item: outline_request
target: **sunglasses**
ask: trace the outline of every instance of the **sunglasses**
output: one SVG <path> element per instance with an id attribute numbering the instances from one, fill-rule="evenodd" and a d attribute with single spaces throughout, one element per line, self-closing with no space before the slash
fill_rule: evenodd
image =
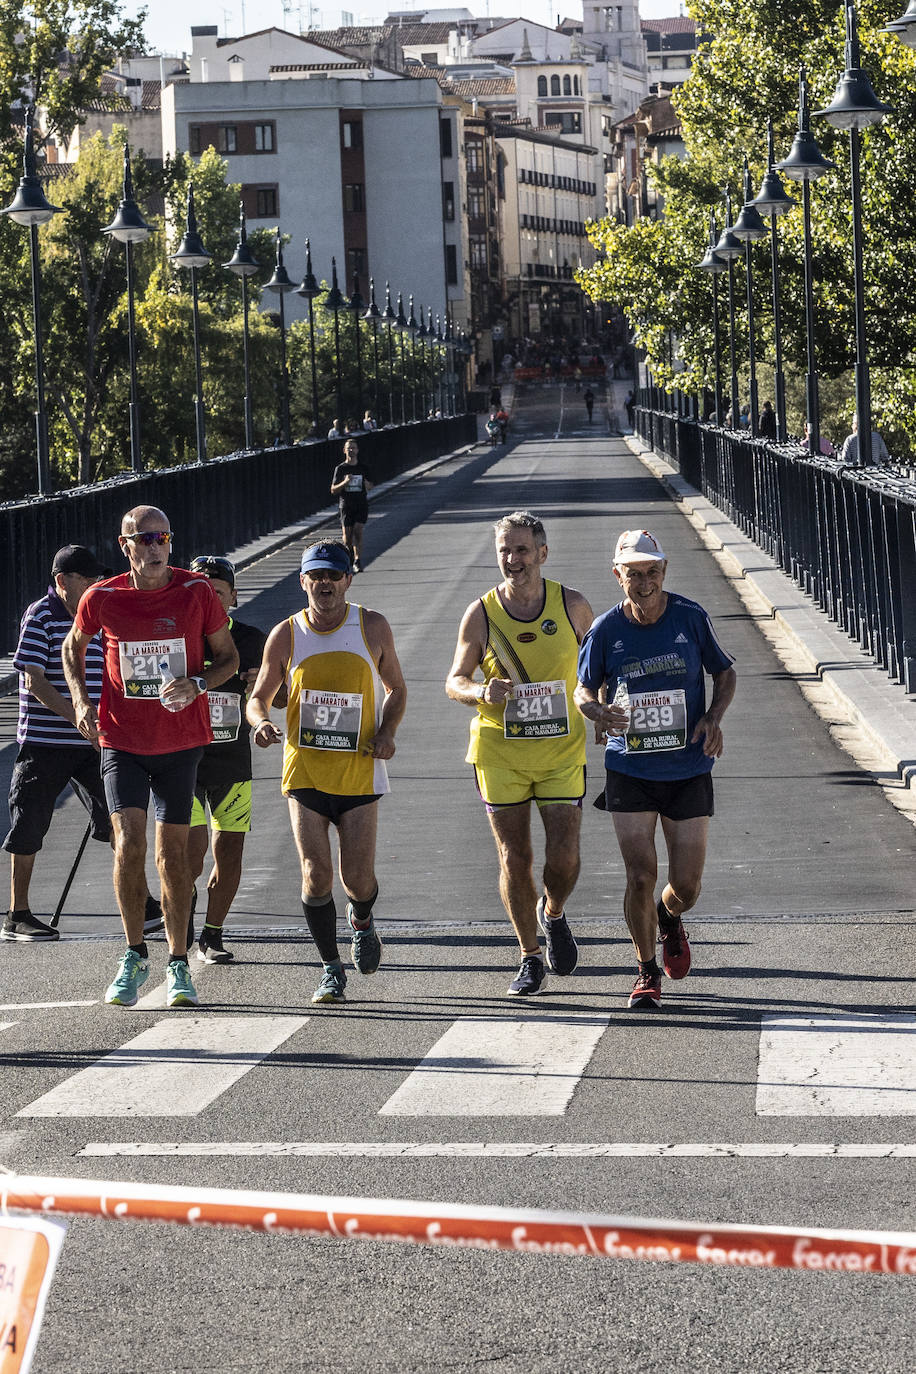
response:
<path id="1" fill-rule="evenodd" d="M 307 570 L 305 574 L 308 580 L 317 582 L 327 578 L 334 582 L 342 580 L 345 575 L 341 570 L 323 568 L 321 569 Z"/>
<path id="2" fill-rule="evenodd" d="M 140 533 L 123 536 L 124 538 L 147 547 L 155 545 L 168 546 L 172 540 L 174 534 L 169 531 L 145 531 Z"/>
<path id="3" fill-rule="evenodd" d="M 214 577 L 234 583 L 235 571 L 233 564 L 227 559 L 216 556 L 198 556 L 193 559 L 189 566 L 190 571 L 203 574 L 209 577 Z"/>

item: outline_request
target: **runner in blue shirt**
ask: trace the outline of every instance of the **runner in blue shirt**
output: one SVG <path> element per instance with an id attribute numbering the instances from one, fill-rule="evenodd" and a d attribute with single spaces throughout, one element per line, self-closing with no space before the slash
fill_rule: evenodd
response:
<path id="1" fill-rule="evenodd" d="M 737 687 L 732 657 L 721 648 L 707 613 L 696 603 L 662 588 L 668 563 L 657 539 L 647 531 L 627 530 L 618 538 L 612 569 L 625 594 L 622 603 L 593 622 L 580 651 L 575 702 L 599 734 L 607 732 L 605 794 L 599 801 L 611 814 L 628 878 L 623 909 L 640 965 L 629 1001 L 630 1008 L 653 1009 L 660 1005 L 661 975 L 656 959 L 656 927 L 661 932 L 665 973 L 676 980 L 685 977 L 691 965 L 690 948 L 681 918 L 699 899 L 710 820 L 714 809 L 711 769 L 723 750 L 721 721 Z M 667 880 L 656 903 L 657 861 L 654 836 L 660 816 L 668 854 Z M 713 678 L 712 698 L 707 708 L 704 672 Z"/>

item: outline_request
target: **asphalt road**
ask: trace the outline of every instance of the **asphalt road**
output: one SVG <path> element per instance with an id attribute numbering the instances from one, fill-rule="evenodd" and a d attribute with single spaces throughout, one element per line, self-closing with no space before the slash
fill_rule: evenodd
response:
<path id="1" fill-rule="evenodd" d="M 346 1006 L 313 1009 L 314 957 L 304 938 L 293 849 L 278 784 L 279 753 L 256 751 L 255 824 L 233 922 L 235 965 L 194 969 L 203 1007 L 193 1014 L 100 1005 L 120 952 L 107 851 L 91 845 L 62 920 L 63 941 L 53 946 L 0 945 L 0 1166 L 23 1173 L 570 1209 L 703 1221 L 914 1231 L 914 1162 L 883 1147 L 915 1144 L 913 829 L 832 742 L 675 505 L 608 427 L 601 405 L 590 428 L 575 392 L 554 388 L 517 394 L 509 446 L 453 459 L 374 504 L 355 596 L 391 619 L 411 695 L 380 821 L 378 918 L 386 946 L 382 970 L 369 981 L 351 973 Z M 98 1221 L 71 1223 L 45 1318 L 34 1370 L 224 1371 L 630 1370 L 892 1374 L 913 1369 L 912 1278 L 738 1270 L 399 1247 Z M 642 1017 L 625 1010 L 635 964 L 621 917 L 622 871 L 606 815 L 585 806 L 582 875 L 569 911 L 583 951 L 580 970 L 525 1007 L 503 996 L 515 962 L 485 817 L 464 759 L 469 711 L 446 700 L 442 687 L 463 608 L 497 580 L 491 524 L 520 506 L 538 511 L 548 528 L 548 574 L 583 591 L 598 614 L 615 600 L 608 559 L 619 529 L 651 528 L 670 554 L 669 585 L 703 602 L 736 661 L 740 690 L 725 721 L 726 753 L 716 768 L 717 804 L 703 895 L 689 922 L 695 969 L 683 984 L 665 983 L 661 1013 Z M 401 1115 L 388 1105 L 441 1037 L 490 1021 L 494 1043 L 534 1024 L 549 1080 L 552 1054 L 583 1026 L 594 1028 L 594 1050 L 568 1079 L 569 1101 L 557 1111 L 522 1114 L 508 1081 L 496 1089 L 504 1110 L 477 1115 L 458 1062 L 448 1109 Z M 832 1054 L 871 1029 L 910 1061 L 843 1115 L 800 1088 L 790 1109 L 766 1097 L 775 1075 L 765 1035 L 787 1017 L 852 1028 Z M 238 1075 L 192 1114 L 178 1115 L 187 1051 L 172 1051 L 174 1092 L 149 1116 L 129 1077 L 151 1054 L 133 1039 L 183 1021 L 242 1039 L 205 1054 L 214 1078 L 234 1064 Z M 245 571 L 240 617 L 268 627 L 300 605 L 297 548 L 287 548 Z M 34 911 L 52 911 L 85 823 L 72 799 L 60 808 L 33 882 Z M 122 1115 L 103 1115 L 119 1097 L 80 1078 L 66 1115 L 37 1115 L 33 1104 L 113 1053 Z M 603 1156 L 576 1146 L 675 1143 L 683 1156 Z M 10 702 L 0 703 L 0 775 L 7 780 L 15 751 Z M 272 1053 L 245 1050 L 246 1018 L 278 1027 Z M 819 1142 L 848 1148 L 850 1158 L 796 1158 L 778 1147 Z M 515 1144 L 516 1158 L 450 1153 L 448 1146 Z M 708 1145 L 771 1145 L 772 1157 L 714 1156 Z M 152 1000 L 164 973 L 164 945 L 153 946 Z M 590 796 L 601 788 L 601 756 L 590 757 Z M 406 1154 L 412 1144 L 441 1147 L 434 1158 Z M 371 1146 L 406 1147 L 389 1158 Z"/>

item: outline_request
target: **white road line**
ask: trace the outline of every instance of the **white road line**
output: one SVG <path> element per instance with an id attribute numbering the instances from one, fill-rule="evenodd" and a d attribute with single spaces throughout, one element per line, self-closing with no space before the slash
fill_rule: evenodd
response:
<path id="1" fill-rule="evenodd" d="M 560 409 L 556 433 L 555 432 L 554 439 L 558 439 L 561 435 L 564 413 L 565 391 L 565 387 L 561 381 L 560 386 Z"/>
<path id="2" fill-rule="evenodd" d="M 84 1007 L 96 1005 L 98 999 L 91 999 L 87 1000 L 73 1001 L 18 1003 L 0 1004 L 0 1011 L 9 1011 L 79 1007 Z"/>
<path id="3" fill-rule="evenodd" d="M 916 1158 L 916 1143 L 849 1143 L 837 1142 L 787 1143 L 684 1143 L 680 1144 L 608 1142 L 604 1143 L 546 1142 L 535 1143 L 415 1142 L 202 1142 L 90 1142 L 78 1153 L 82 1157 L 143 1156 L 210 1157 L 411 1158 L 454 1158 L 497 1159 L 547 1157 L 556 1158 L 645 1158 L 854 1159 Z"/>
<path id="4" fill-rule="evenodd" d="M 19 1023 L 11 1020 L 11 1022 L 0 1022 L 0 1031 L 2 1031 L 13 1027 Z"/>
<path id="5" fill-rule="evenodd" d="M 517 1021 L 468 1017 L 456 1020 L 378 1113 L 399 1116 L 547 1116 L 564 1114 L 574 1091 L 611 1017 L 605 1015 L 565 1015 L 557 1017 L 536 1016 Z"/>
<path id="6" fill-rule="evenodd" d="M 17 1113 L 17 1117 L 131 1117 L 192 1116 L 201 1111 L 304 1025 L 307 1018 L 287 1016 L 232 1017 L 208 1016 L 165 1019 L 133 1038 L 118 1050 L 72 1076 Z"/>
<path id="7" fill-rule="evenodd" d="M 759 1116 L 916 1116 L 916 1015 L 880 1013 L 788 1018 L 763 1016 L 760 1036 L 756 1111 Z"/>
<path id="8" fill-rule="evenodd" d="M 167 982 L 163 982 L 155 985 L 141 996 L 131 1010 L 138 1011 L 160 1010 L 166 1008 Z"/>

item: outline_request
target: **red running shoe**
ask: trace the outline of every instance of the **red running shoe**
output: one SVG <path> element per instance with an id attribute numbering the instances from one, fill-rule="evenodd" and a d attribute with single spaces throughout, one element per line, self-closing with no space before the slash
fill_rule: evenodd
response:
<path id="1" fill-rule="evenodd" d="M 663 955 L 663 963 L 665 974 L 672 980 L 683 979 L 689 972 L 691 965 L 691 954 L 687 936 L 681 918 L 672 916 L 660 900 L 657 907 Z"/>
<path id="2" fill-rule="evenodd" d="M 661 992 L 661 975 L 657 972 L 640 971 L 635 982 L 628 1001 L 628 1008 L 642 1010 L 654 1010 L 660 1006 Z"/>

